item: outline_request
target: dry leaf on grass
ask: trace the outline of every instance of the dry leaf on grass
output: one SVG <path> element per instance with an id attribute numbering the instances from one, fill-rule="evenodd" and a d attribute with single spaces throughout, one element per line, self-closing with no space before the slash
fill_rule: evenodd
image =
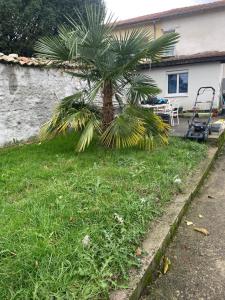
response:
<path id="1" fill-rule="evenodd" d="M 209 235 L 209 233 L 207 229 L 203 228 L 201 228 L 195 227 L 194 230 L 205 235 L 205 236 Z"/>
<path id="2" fill-rule="evenodd" d="M 75 219 L 72 215 L 69 219 L 70 222 L 73 223 L 75 222 Z"/>
<path id="3" fill-rule="evenodd" d="M 168 271 L 171 264 L 171 262 L 169 258 L 165 256 L 164 255 L 163 262 L 163 274 L 166 274 Z"/>
<path id="4" fill-rule="evenodd" d="M 135 252 L 136 256 L 141 256 L 142 254 L 142 250 L 139 246 L 136 250 L 136 254 Z"/>
<path id="5" fill-rule="evenodd" d="M 188 226 L 193 225 L 193 222 L 187 220 L 185 221 L 187 225 Z"/>

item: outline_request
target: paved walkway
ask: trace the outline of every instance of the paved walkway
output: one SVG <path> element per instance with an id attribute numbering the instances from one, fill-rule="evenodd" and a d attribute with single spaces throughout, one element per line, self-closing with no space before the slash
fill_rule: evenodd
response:
<path id="1" fill-rule="evenodd" d="M 198 197 L 192 203 L 178 230 L 178 231 L 166 254 L 171 261 L 171 267 L 167 274 L 160 277 L 149 287 L 146 290 L 142 300 L 178 300 L 182 299 L 189 300 L 225 300 L 225 149 L 218 159 L 214 167 L 204 185 Z M 206 228 L 209 233 L 208 237 L 193 230 L 194 226 Z M 185 220 L 189 221 L 195 224 L 187 226 Z"/>

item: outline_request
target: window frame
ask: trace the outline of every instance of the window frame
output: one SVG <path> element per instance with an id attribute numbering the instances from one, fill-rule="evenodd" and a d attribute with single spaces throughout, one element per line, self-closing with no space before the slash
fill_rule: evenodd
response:
<path id="1" fill-rule="evenodd" d="M 188 70 L 175 70 L 173 71 L 168 71 L 166 74 L 166 97 L 183 97 L 188 96 L 189 88 L 189 74 Z M 179 74 L 184 74 L 182 73 L 186 73 L 188 77 L 188 85 L 187 92 L 183 93 L 180 93 L 179 90 L 179 78 L 180 78 Z M 168 88 L 169 90 L 169 75 L 176 75 L 177 79 L 177 84 L 176 93 L 169 93 Z"/>
<path id="2" fill-rule="evenodd" d="M 174 57 L 176 54 L 176 44 L 175 44 L 172 46 L 171 47 L 170 51 L 168 51 L 164 52 L 163 57 L 167 58 L 168 57 Z M 163 34 L 175 33 L 176 31 L 176 29 L 174 28 L 170 28 L 168 29 L 162 29 L 162 34 L 165 35 Z"/>

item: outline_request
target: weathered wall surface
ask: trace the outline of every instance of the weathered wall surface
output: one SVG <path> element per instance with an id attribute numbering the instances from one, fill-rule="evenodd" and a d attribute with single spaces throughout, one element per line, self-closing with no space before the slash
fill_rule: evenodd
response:
<path id="1" fill-rule="evenodd" d="M 210 11 L 202 13 L 202 12 L 197 13 L 184 16 L 175 16 L 156 21 L 155 22 L 155 29 L 150 21 L 144 24 L 128 25 L 126 27 L 118 28 L 114 31 L 116 35 L 124 35 L 126 31 L 136 28 L 140 28 L 147 29 L 153 35 L 154 31 L 157 38 L 161 36 L 166 31 L 174 30 L 181 35 L 177 44 L 175 48 L 175 56 L 184 55 L 190 55 L 203 52 L 212 51 L 225 51 L 225 8 L 221 8 L 219 9 Z"/>
<path id="2" fill-rule="evenodd" d="M 176 46 L 176 50 L 175 55 L 189 55 L 209 51 L 224 51 L 225 49 L 225 8 L 218 10 L 200 14 L 195 14 L 190 16 L 173 18 L 164 21 L 158 24 L 161 30 L 169 30 L 173 29 L 180 34 L 180 38 L 178 43 Z"/>
<path id="3" fill-rule="evenodd" d="M 62 71 L 54 69 L 49 70 L 45 69 L 28 67 L 22 67 L 18 65 L 0 64 L 0 146 L 15 141 L 26 140 L 29 138 L 38 134 L 41 126 L 44 123 L 48 120 L 54 108 L 59 100 L 64 97 L 73 94 L 76 90 L 80 88 L 80 83 L 68 75 L 63 74 Z"/>

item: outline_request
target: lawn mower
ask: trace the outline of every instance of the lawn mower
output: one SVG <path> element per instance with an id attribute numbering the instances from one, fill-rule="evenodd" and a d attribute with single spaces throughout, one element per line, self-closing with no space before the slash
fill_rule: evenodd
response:
<path id="1" fill-rule="evenodd" d="M 197 93 L 196 99 L 194 105 L 193 111 L 193 115 L 190 122 L 189 123 L 188 130 L 186 134 L 186 138 L 198 141 L 207 141 L 209 133 L 210 135 L 211 133 L 211 118 L 212 112 L 215 96 L 215 89 L 212 87 L 209 86 L 205 87 L 200 87 Z M 198 108 L 198 104 L 202 104 L 205 103 L 209 103 L 209 115 L 207 120 L 203 122 L 199 119 Z M 199 96 L 204 94 L 206 90 L 211 90 L 212 92 L 212 99 L 209 101 L 199 101 Z"/>

